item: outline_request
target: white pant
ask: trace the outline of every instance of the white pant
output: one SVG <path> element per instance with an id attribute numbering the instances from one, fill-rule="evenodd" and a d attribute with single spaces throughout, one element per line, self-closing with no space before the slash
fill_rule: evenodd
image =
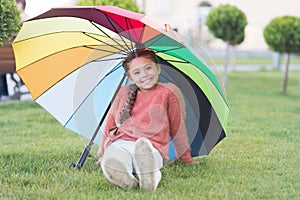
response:
<path id="1" fill-rule="evenodd" d="M 112 143 L 105 151 L 101 160 L 101 165 L 105 165 L 105 160 L 112 157 L 116 158 L 126 166 L 127 172 L 133 173 L 137 173 L 138 175 L 137 167 L 135 167 L 135 164 L 133 160 L 134 148 L 135 142 L 131 141 L 121 140 L 121 139 Z M 154 158 L 158 162 L 155 162 L 157 166 L 153 167 L 159 171 L 163 166 L 163 159 L 161 155 L 157 149 L 154 154 Z"/>

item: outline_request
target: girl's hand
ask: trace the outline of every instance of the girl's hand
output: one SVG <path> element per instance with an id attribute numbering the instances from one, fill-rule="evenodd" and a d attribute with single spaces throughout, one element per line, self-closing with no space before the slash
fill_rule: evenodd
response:
<path id="1" fill-rule="evenodd" d="M 104 152 L 103 151 L 103 150 L 99 148 L 99 151 L 98 149 L 96 156 L 97 154 L 98 160 L 96 163 L 96 164 L 100 164 L 101 162 L 102 157 Z"/>
<path id="2" fill-rule="evenodd" d="M 102 164 L 101 163 L 101 159 L 102 160 L 100 157 L 96 163 L 98 165 Z"/>
<path id="3" fill-rule="evenodd" d="M 97 155 L 98 158 L 101 158 L 103 154 L 104 153 L 102 149 L 98 148 L 100 149 L 98 150 L 96 155 Z"/>

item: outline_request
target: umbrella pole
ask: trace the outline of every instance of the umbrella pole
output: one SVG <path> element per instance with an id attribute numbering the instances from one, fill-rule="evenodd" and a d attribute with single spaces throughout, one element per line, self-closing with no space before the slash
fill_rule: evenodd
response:
<path id="1" fill-rule="evenodd" d="M 94 141 L 98 133 L 109 110 L 111 106 L 111 105 L 115 98 L 121 86 L 122 86 L 126 76 L 126 74 L 125 72 L 119 84 L 113 97 L 100 121 L 93 135 L 88 144 L 83 151 L 77 163 L 78 164 L 72 163 L 74 162 L 70 163 L 69 168 L 76 168 L 78 169 L 82 167 L 90 151 Z"/>

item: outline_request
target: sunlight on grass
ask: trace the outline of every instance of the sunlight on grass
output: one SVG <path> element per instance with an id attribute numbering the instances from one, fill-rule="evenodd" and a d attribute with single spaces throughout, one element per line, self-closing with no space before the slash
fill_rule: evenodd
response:
<path id="1" fill-rule="evenodd" d="M 227 137 L 212 151 L 210 155 L 202 158 L 197 158 L 199 165 L 189 165 L 177 162 L 167 165 L 162 169 L 163 179 L 155 192 L 136 189 L 130 191 L 126 191 L 111 184 L 104 177 L 99 167 L 95 165 L 97 146 L 93 146 L 92 151 L 81 170 L 67 168 L 69 163 L 77 161 L 85 145 L 85 140 L 80 139 L 78 135 L 64 128 L 49 114 L 35 103 L 30 101 L 6 103 L 0 103 L 0 145 L 1 152 L 0 156 L 1 174 L 0 181 L 1 199 L 295 199 L 299 198 L 299 192 L 300 184 L 299 180 L 300 118 L 300 90 L 298 86 L 298 79 L 299 73 L 295 72 L 290 73 L 287 95 L 279 93 L 282 79 L 282 72 L 230 72 L 228 79 L 227 96 L 231 109 Z"/>

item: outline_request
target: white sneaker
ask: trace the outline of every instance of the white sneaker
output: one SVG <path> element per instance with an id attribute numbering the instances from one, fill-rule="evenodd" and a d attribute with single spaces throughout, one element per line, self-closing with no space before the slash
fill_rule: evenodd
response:
<path id="1" fill-rule="evenodd" d="M 102 163 L 101 166 L 104 174 L 108 180 L 122 188 L 128 190 L 134 188 L 138 185 L 138 180 L 129 172 L 127 170 L 123 163 L 121 162 L 117 159 L 113 157 L 112 157 L 105 159 L 105 163 Z"/>
<path id="2" fill-rule="evenodd" d="M 134 148 L 134 152 L 133 157 L 134 163 L 136 170 L 136 172 L 139 178 L 139 185 L 141 189 L 150 190 L 154 190 L 157 188 L 158 184 L 161 179 L 161 173 L 160 169 L 162 166 L 162 159 L 160 153 L 154 148 L 149 140 L 145 138 L 139 138 L 136 142 Z"/>

